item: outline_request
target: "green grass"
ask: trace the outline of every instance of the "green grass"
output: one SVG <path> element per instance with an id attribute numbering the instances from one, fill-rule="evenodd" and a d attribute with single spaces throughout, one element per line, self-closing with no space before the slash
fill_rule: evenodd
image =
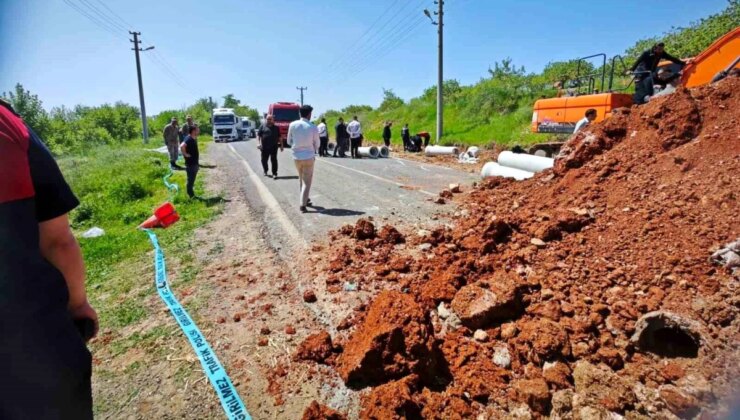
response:
<path id="1" fill-rule="evenodd" d="M 137 323 L 149 315 L 145 302 L 146 296 L 156 294 L 153 284 L 152 249 L 148 237 L 136 227 L 151 215 L 154 208 L 169 199 L 161 177 L 168 173 L 168 159 L 166 155 L 145 150 L 161 145 L 156 141 L 147 146 L 133 141 L 114 146 L 99 146 L 80 154 L 60 158 L 59 164 L 67 180 L 82 204 L 70 214 L 74 230 L 80 233 L 96 225 L 105 230 L 105 236 L 80 240 L 87 270 L 87 287 L 91 302 L 98 311 L 102 328 L 118 328 Z M 191 242 L 193 230 L 201 226 L 220 211 L 221 206 L 188 199 L 184 191 L 185 181 L 184 171 L 177 171 L 170 181 L 179 184 L 182 191 L 173 201 L 181 218 L 179 222 L 167 229 L 156 231 L 170 267 L 176 260 L 186 273 L 186 280 L 192 281 L 197 273 Z M 205 170 L 201 170 L 196 183 L 196 194 L 205 196 L 202 183 Z M 201 150 L 205 151 L 211 138 L 203 135 L 200 139 Z"/>

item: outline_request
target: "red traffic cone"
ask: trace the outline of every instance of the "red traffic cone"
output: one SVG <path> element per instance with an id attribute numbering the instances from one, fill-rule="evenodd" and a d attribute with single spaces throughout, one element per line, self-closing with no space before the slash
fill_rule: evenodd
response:
<path id="1" fill-rule="evenodd" d="M 159 228 L 157 227 L 165 228 L 173 224 L 179 220 L 179 216 L 174 207 L 171 203 L 165 202 L 155 210 L 153 215 L 140 225 L 138 227 L 142 229 Z"/>

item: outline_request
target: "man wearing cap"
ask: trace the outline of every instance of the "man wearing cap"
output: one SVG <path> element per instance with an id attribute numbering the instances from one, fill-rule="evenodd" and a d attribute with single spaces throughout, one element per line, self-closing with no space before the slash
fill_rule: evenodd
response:
<path id="1" fill-rule="evenodd" d="M 190 133 L 191 127 L 195 126 L 195 124 L 191 115 L 187 115 L 186 118 L 186 123 L 181 127 L 180 132 L 180 143 L 184 142 L 185 137 Z"/>
<path id="2" fill-rule="evenodd" d="M 183 169 L 176 164 L 179 154 L 179 132 L 178 121 L 176 117 L 172 117 L 171 122 L 165 126 L 163 133 L 164 141 L 168 151 L 170 159 L 170 165 L 171 169 Z"/>

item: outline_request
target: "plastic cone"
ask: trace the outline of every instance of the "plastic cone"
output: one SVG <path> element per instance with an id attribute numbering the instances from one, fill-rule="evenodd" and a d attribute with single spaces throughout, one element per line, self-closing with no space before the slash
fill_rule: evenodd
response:
<path id="1" fill-rule="evenodd" d="M 157 228 L 165 228 L 173 224 L 179 220 L 179 215 L 172 204 L 168 202 L 166 202 L 153 211 L 155 213 L 138 227 L 144 229 Z"/>
<path id="2" fill-rule="evenodd" d="M 159 227 L 159 219 L 155 216 L 154 215 L 149 217 L 146 221 L 139 225 L 140 230 L 141 229 L 149 229 Z"/>

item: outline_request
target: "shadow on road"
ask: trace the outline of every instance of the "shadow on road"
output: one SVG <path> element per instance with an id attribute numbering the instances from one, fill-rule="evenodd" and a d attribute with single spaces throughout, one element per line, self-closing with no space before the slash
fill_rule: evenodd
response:
<path id="1" fill-rule="evenodd" d="M 308 206 L 309 209 L 313 209 L 313 211 L 309 211 L 306 213 L 315 213 L 327 215 L 332 216 L 358 216 L 366 214 L 360 211 L 344 209 L 336 208 L 329 209 L 319 206 Z"/>
<path id="2" fill-rule="evenodd" d="M 297 176 L 278 176 L 278 177 L 274 179 L 279 180 L 296 180 L 300 178 Z"/>

